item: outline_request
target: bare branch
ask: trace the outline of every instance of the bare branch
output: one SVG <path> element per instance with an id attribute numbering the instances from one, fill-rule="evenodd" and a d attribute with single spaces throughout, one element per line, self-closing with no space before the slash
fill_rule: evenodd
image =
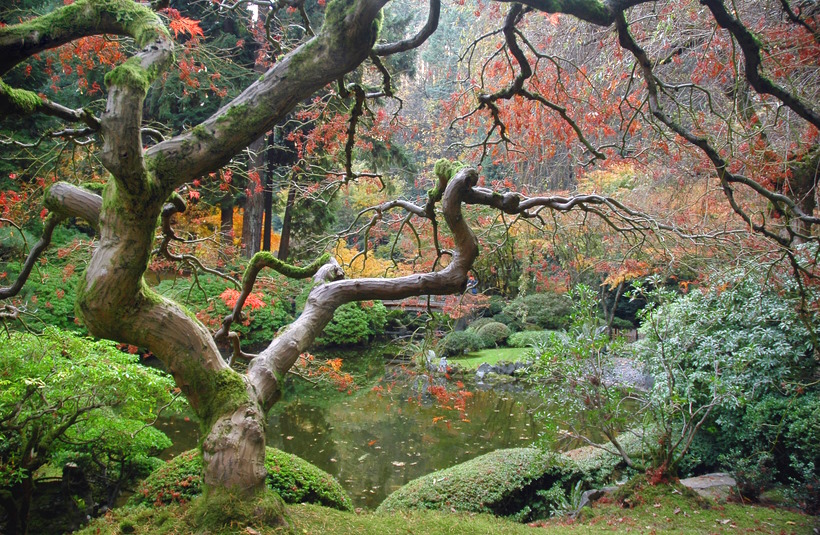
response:
<path id="1" fill-rule="evenodd" d="M 385 56 L 410 50 L 416 48 L 422 44 L 434 33 L 438 26 L 441 7 L 440 0 L 430 0 L 430 6 L 426 23 L 417 34 L 410 38 L 393 43 L 376 45 L 373 49 L 373 53 L 378 56 Z"/>

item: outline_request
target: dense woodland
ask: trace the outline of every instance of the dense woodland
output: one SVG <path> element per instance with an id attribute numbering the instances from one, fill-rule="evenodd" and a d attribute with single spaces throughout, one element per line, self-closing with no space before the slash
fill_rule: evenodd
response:
<path id="1" fill-rule="evenodd" d="M 315 347 L 367 345 L 392 333 L 412 334 L 407 350 L 423 367 L 428 353 L 453 358 L 487 347 L 519 347 L 531 357 L 530 385 L 566 384 L 560 398 L 585 413 L 605 438 L 603 446 L 629 472 L 657 480 L 719 469 L 732 472 L 747 499 L 777 487 L 795 508 L 817 514 L 820 454 L 819 229 L 820 118 L 820 7 L 813 1 L 479 0 L 303 0 L 259 1 L 6 0 L 0 8 L 0 337 L 0 524 L 9 533 L 25 533 L 38 476 L 70 463 L 100 477 L 94 500 L 112 508 L 119 494 L 155 469 L 169 438 L 150 426 L 159 411 L 188 410 L 201 424 L 201 497 L 190 522 L 229 524 L 247 514 L 274 526 L 284 522 L 280 499 L 268 489 L 270 457 L 265 439 L 266 416 L 294 375 L 346 390 L 354 380 L 341 362 L 314 360 Z M 655 379 L 640 393 L 605 381 L 617 358 L 629 358 Z M 206 512 L 238 499 L 257 507 L 216 521 Z M 558 509 L 531 505 L 520 519 L 532 520 Z M 580 486 L 567 478 L 545 503 Z M 566 421 L 553 431 L 589 440 Z M 138 364 L 148 356 L 160 360 L 163 372 Z M 639 341 L 627 344 L 615 334 L 634 330 Z M 414 310 L 386 309 L 407 298 Z M 585 472 L 587 485 L 604 483 Z"/>

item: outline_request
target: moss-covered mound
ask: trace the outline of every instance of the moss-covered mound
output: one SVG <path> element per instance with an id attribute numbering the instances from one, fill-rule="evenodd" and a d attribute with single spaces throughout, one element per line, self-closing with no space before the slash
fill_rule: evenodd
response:
<path id="1" fill-rule="evenodd" d="M 575 462 L 562 454 L 548 453 L 532 448 L 520 448 L 495 451 L 450 468 L 427 475 L 412 481 L 389 496 L 379 507 L 379 513 L 405 509 L 435 509 L 489 513 L 499 516 L 511 517 L 523 521 L 546 517 L 554 510 L 564 505 L 575 481 L 589 479 L 589 475 Z"/>
<path id="2" fill-rule="evenodd" d="M 448 469 L 432 473 L 412 481 L 389 496 L 380 506 L 378 511 L 385 512 L 410 509 L 433 509 L 488 513 L 512 518 L 519 521 L 529 521 L 548 517 L 558 512 L 569 512 L 577 507 L 581 491 L 602 486 L 614 479 L 626 467 L 621 457 L 597 447 L 586 447 L 563 454 L 528 448 L 497 450 Z M 640 438 L 626 432 L 620 438 L 622 446 L 635 459 L 642 457 Z"/>
<path id="3" fill-rule="evenodd" d="M 313 503 L 345 511 L 353 511 L 352 502 L 342 487 L 332 476 L 297 456 L 272 448 L 267 448 L 265 464 L 267 471 L 267 485 L 275 491 L 288 503 Z M 129 501 L 129 505 L 149 505 L 160 506 L 176 502 L 184 503 L 201 493 L 201 475 L 202 466 L 201 455 L 198 450 L 191 450 L 179 455 L 154 472 L 142 482 L 139 488 Z"/>

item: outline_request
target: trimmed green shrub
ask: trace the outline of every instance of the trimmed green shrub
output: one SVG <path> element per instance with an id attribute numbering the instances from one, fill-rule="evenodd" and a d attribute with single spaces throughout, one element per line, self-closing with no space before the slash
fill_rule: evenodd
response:
<path id="1" fill-rule="evenodd" d="M 571 321 L 570 317 L 572 310 L 572 301 L 565 295 L 550 293 L 539 293 L 517 298 L 504 308 L 503 312 L 513 318 L 518 325 L 534 325 L 542 329 L 556 330 L 568 327 Z"/>
<path id="2" fill-rule="evenodd" d="M 479 350 L 485 348 L 484 342 L 478 334 L 473 331 L 468 330 L 464 331 L 454 331 L 447 334 L 438 344 L 438 353 L 442 356 L 450 357 L 462 355 L 466 353 Z"/>
<path id="3" fill-rule="evenodd" d="M 502 296 L 496 295 L 491 295 L 487 312 L 491 316 L 501 313 L 503 309 L 506 305 L 506 300 Z"/>
<path id="4" fill-rule="evenodd" d="M 509 327 L 499 322 L 489 322 L 482 326 L 477 330 L 477 334 L 482 340 L 486 347 L 493 347 L 504 343 L 511 334 Z"/>
<path id="5" fill-rule="evenodd" d="M 502 323 L 508 326 L 513 330 L 520 329 L 521 325 L 517 323 L 517 319 L 503 312 L 501 312 L 492 316 L 492 320 Z"/>
<path id="6" fill-rule="evenodd" d="M 538 344 L 545 344 L 549 338 L 551 331 L 519 331 L 511 334 L 507 340 L 507 344 L 509 347 L 522 348 L 526 348 L 534 346 Z"/>
<path id="7" fill-rule="evenodd" d="M 482 317 L 477 319 L 472 322 L 467 326 L 467 330 L 469 330 L 477 332 L 480 328 L 489 323 L 495 322 L 494 318 L 488 317 Z"/>
<path id="8" fill-rule="evenodd" d="M 314 503 L 344 511 L 353 511 L 352 502 L 347 494 L 335 478 L 308 462 L 294 455 L 269 447 L 266 450 L 265 466 L 267 470 L 266 482 L 269 488 L 278 493 L 286 503 Z M 128 505 L 161 506 L 176 502 L 187 502 L 202 492 L 201 480 L 202 460 L 199 450 L 190 450 L 179 455 L 154 472 L 142 482 L 138 490 L 129 500 Z"/>

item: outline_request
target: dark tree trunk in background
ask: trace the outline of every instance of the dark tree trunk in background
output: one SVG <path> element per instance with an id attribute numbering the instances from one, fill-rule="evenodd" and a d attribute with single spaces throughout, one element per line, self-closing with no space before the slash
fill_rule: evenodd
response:
<path id="1" fill-rule="evenodd" d="M 227 194 L 220 203 L 220 230 L 219 237 L 221 245 L 232 245 L 233 241 L 233 234 L 234 228 L 233 224 L 234 206 L 233 196 L 231 194 Z"/>
<path id="2" fill-rule="evenodd" d="M 289 244 L 290 240 L 292 216 L 295 202 L 296 189 L 295 185 L 292 181 L 289 185 L 287 200 L 283 220 L 279 250 L 277 256 L 278 260 L 286 261 L 289 255 Z"/>
<path id="3" fill-rule="evenodd" d="M 263 229 L 263 244 L 262 249 L 266 251 L 271 251 L 272 223 L 272 199 L 273 179 L 275 168 L 273 158 L 275 151 L 273 148 L 275 140 L 273 133 L 268 137 L 267 150 L 267 165 L 263 187 L 264 228 Z"/>
<path id="4" fill-rule="evenodd" d="M 257 183 L 249 180 L 248 193 L 244 208 L 242 238 L 242 253 L 247 258 L 252 257 L 260 248 L 262 229 L 262 222 L 264 211 L 264 196 Z M 267 138 L 263 135 L 248 147 L 251 154 L 248 166 L 248 174 L 255 172 L 261 177 L 265 176 L 264 151 Z"/>

